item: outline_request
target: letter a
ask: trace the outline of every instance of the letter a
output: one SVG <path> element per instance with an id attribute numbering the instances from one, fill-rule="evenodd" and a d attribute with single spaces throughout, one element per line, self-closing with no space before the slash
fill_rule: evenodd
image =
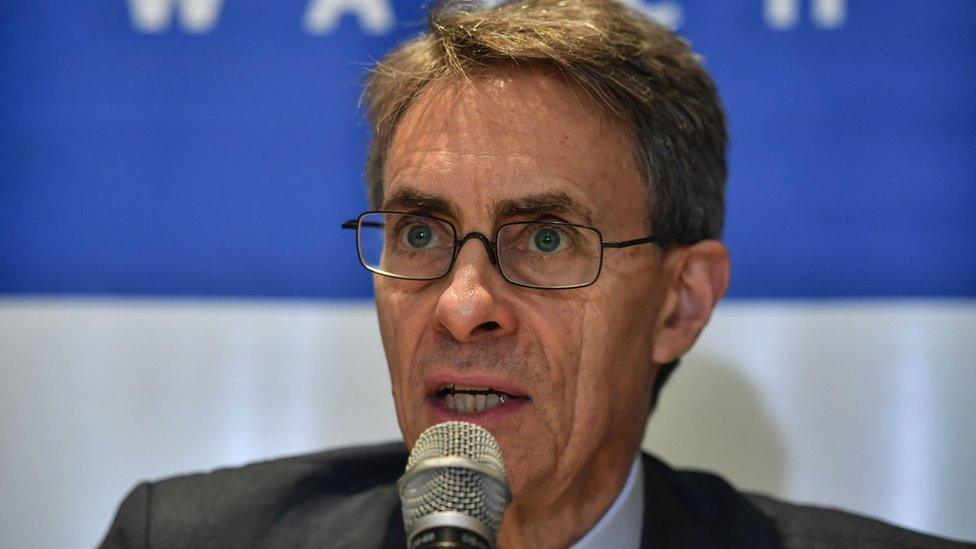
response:
<path id="1" fill-rule="evenodd" d="M 381 34 L 390 30 L 394 22 L 394 15 L 392 7 L 387 0 L 312 0 L 307 7 L 304 17 L 304 29 L 310 34 L 318 35 L 325 34 L 334 29 L 342 15 L 347 12 L 353 12 L 357 15 L 361 28 L 366 32 L 372 34 Z"/>

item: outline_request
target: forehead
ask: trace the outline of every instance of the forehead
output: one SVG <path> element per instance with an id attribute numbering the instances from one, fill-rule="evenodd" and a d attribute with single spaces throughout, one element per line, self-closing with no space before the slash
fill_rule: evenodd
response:
<path id="1" fill-rule="evenodd" d="M 633 139 L 626 125 L 605 113 L 594 101 L 559 77 L 538 69 L 500 69 L 462 81 L 436 80 L 426 87 L 402 118 L 393 137 L 384 169 L 384 205 L 403 195 L 426 195 L 450 206 L 457 217 L 495 215 L 508 209 L 499 206 L 528 199 L 535 203 L 570 204 L 595 222 L 624 215 L 642 223 L 646 217 L 644 190 L 636 160 Z"/>

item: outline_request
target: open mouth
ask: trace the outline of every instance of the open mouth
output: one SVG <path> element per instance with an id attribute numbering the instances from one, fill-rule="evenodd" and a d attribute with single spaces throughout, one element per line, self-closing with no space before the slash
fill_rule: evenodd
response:
<path id="1" fill-rule="evenodd" d="M 485 412 L 509 401 L 521 398 L 484 386 L 466 386 L 454 384 L 446 384 L 439 388 L 434 395 L 435 399 L 445 407 L 450 413 L 467 414 Z"/>

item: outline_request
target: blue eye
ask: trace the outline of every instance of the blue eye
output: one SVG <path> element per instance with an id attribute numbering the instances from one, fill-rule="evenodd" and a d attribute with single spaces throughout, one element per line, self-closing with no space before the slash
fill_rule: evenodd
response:
<path id="1" fill-rule="evenodd" d="M 408 229 L 406 236 L 407 241 L 409 245 L 415 248 L 422 248 L 426 246 L 431 242 L 433 235 L 430 227 L 423 224 L 415 224 Z"/>
<path id="2" fill-rule="evenodd" d="M 550 253 L 557 251 L 560 247 L 561 239 L 560 235 L 556 230 L 549 228 L 543 228 L 535 232 L 533 239 L 535 247 L 541 252 Z"/>

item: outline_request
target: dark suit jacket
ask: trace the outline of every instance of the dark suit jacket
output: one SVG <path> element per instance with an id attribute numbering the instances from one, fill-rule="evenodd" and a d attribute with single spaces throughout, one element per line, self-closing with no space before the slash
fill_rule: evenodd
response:
<path id="1" fill-rule="evenodd" d="M 406 464 L 407 452 L 402 442 L 306 455 L 138 485 L 124 500 L 102 544 L 103 548 L 152 547 L 167 548 L 248 547 L 405 548 L 405 536 L 395 484 Z M 645 504 L 642 547 L 705 548 L 733 547 L 752 548 L 800 547 L 917 548 L 966 546 L 940 540 L 838 511 L 790 505 L 768 498 L 744 495 L 716 476 L 704 473 L 675 471 L 645 453 Z"/>

